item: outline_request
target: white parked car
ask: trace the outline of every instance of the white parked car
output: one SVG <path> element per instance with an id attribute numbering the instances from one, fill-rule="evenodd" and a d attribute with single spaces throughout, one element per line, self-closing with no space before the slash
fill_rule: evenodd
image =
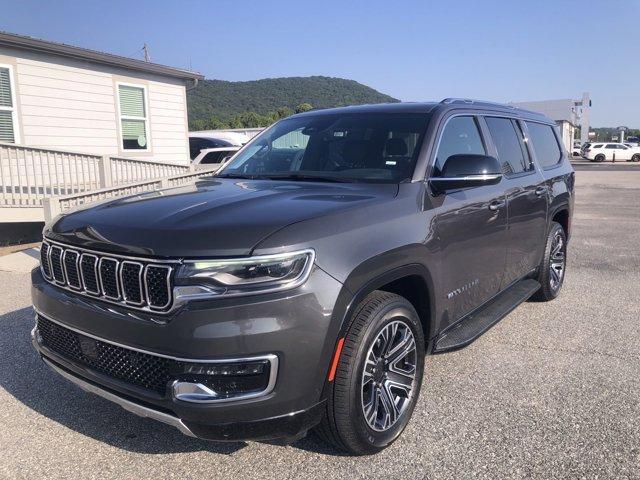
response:
<path id="1" fill-rule="evenodd" d="M 192 160 L 192 164 L 197 165 L 213 165 L 217 164 L 221 166 L 223 164 L 233 156 L 241 147 L 237 146 L 232 146 L 230 147 L 226 147 L 208 148 L 202 149 L 196 158 Z"/>
<path id="2" fill-rule="evenodd" d="M 231 132 L 210 130 L 212 131 L 207 131 L 189 132 L 190 156 L 194 161 L 200 154 L 203 149 L 211 149 L 227 147 L 240 147 L 249 141 L 250 137 L 240 132 Z"/>
<path id="3" fill-rule="evenodd" d="M 622 143 L 608 142 L 597 143 L 595 142 L 585 150 L 584 154 L 585 158 L 595 162 L 612 161 L 627 161 L 640 162 L 640 147 L 630 147 Z"/>

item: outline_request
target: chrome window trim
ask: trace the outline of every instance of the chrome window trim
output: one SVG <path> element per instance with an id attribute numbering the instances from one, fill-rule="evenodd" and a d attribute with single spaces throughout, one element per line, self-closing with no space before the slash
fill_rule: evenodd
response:
<path id="1" fill-rule="evenodd" d="M 90 296 L 100 296 L 100 284 L 98 272 L 98 262 L 99 258 L 95 255 L 88 253 L 82 253 L 80 257 L 80 270 L 83 292 L 79 292 L 82 293 L 86 292 Z M 94 273 L 96 281 L 97 290 L 95 291 L 89 290 L 86 285 L 84 277 L 84 273 L 82 267 L 82 259 L 85 257 L 94 259 Z"/>
<path id="2" fill-rule="evenodd" d="M 122 298 L 127 304 L 135 306 L 139 306 L 144 305 L 145 301 L 145 293 L 143 290 L 143 274 L 145 267 L 142 263 L 128 260 L 123 260 L 120 264 L 118 275 L 120 283 L 121 289 L 121 294 Z M 125 264 L 136 265 L 140 267 L 138 275 L 139 283 L 140 302 L 136 303 L 127 299 L 122 273 L 122 270 Z"/>
<path id="3" fill-rule="evenodd" d="M 101 295 L 107 299 L 115 301 L 119 301 L 121 298 L 121 292 L 119 280 L 119 274 L 118 276 L 120 262 L 116 259 L 108 256 L 105 256 L 100 258 L 98 262 L 99 282 L 100 289 Z M 105 291 L 103 282 L 102 265 L 106 261 L 110 261 L 115 262 L 115 270 L 114 275 L 116 284 L 117 296 L 115 297 L 107 295 L 106 291 Z"/>
<path id="4" fill-rule="evenodd" d="M 83 283 L 81 279 L 80 269 L 79 266 L 79 262 L 81 255 L 77 250 L 71 249 L 63 249 L 62 262 L 66 280 L 66 284 L 71 288 L 75 290 L 83 290 Z M 76 254 L 76 259 L 75 264 L 78 275 L 79 284 L 77 287 L 70 284 L 66 261 L 66 257 L 68 253 L 72 253 Z"/>
<path id="5" fill-rule="evenodd" d="M 168 307 L 172 302 L 173 298 L 172 291 L 170 283 L 170 279 L 172 271 L 173 271 L 172 267 L 166 265 L 148 264 L 144 267 L 144 272 L 143 276 L 144 284 L 145 294 L 149 308 L 153 310 L 162 310 Z M 162 268 L 166 269 L 167 271 L 165 278 L 166 283 L 167 287 L 168 301 L 164 306 L 156 306 L 151 304 L 148 287 L 147 274 L 149 267 Z"/>
<path id="6" fill-rule="evenodd" d="M 447 182 L 448 181 L 454 182 L 462 180 L 495 180 L 500 178 L 503 176 L 500 174 L 479 174 L 477 175 L 471 175 L 455 177 L 433 177 L 434 180 Z"/>
<path id="7" fill-rule="evenodd" d="M 67 325 L 41 313 L 35 308 L 37 316 L 41 316 L 46 319 L 62 327 L 87 337 L 131 351 L 179 362 L 187 363 L 206 364 L 221 364 L 254 362 L 266 360 L 270 362 L 269 377 L 268 383 L 264 390 L 228 398 L 209 400 L 178 400 L 190 403 L 224 403 L 265 396 L 274 391 L 277 380 L 279 365 L 279 357 L 275 354 L 263 354 L 259 355 L 233 358 L 211 359 L 198 359 L 177 357 L 141 349 L 105 339 L 76 328 Z M 176 381 L 171 384 L 171 394 L 173 395 Z M 36 326 L 32 332 L 32 338 L 38 333 Z"/>

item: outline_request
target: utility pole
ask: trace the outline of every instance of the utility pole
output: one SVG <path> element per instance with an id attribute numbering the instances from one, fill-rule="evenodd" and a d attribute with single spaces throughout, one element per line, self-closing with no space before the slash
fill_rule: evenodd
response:
<path id="1" fill-rule="evenodd" d="M 150 62 L 151 60 L 147 43 L 145 42 L 142 49 L 144 52 L 144 58 L 145 62 Z"/>

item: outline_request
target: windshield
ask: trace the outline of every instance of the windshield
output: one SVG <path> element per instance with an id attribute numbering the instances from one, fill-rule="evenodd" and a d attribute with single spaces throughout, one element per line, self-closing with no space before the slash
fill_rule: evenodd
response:
<path id="1" fill-rule="evenodd" d="M 356 182 L 397 183 L 411 179 L 429 118 L 428 114 L 385 114 L 345 113 L 309 115 L 282 120 L 261 134 L 240 152 L 217 176 L 224 177 L 259 178 Z"/>

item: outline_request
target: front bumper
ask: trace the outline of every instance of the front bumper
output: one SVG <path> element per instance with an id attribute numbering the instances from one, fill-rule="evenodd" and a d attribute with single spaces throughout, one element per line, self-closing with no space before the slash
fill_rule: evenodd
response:
<path id="1" fill-rule="evenodd" d="M 321 397 L 338 328 L 332 321 L 332 310 L 343 286 L 317 267 L 305 285 L 294 291 L 242 300 L 243 304 L 224 302 L 195 304 L 160 323 L 139 313 L 83 298 L 49 284 L 36 269 L 32 274 L 32 294 L 35 310 L 42 316 L 70 329 L 112 343 L 153 354 L 206 361 L 227 360 L 273 354 L 277 357 L 277 381 L 267 393 L 254 398 L 235 399 L 221 403 L 198 403 L 177 399 L 168 384 L 166 394 L 145 390 L 64 357 L 42 344 L 36 328 L 33 335 L 34 346 L 49 366 L 84 389 L 108 399 L 139 415 L 152 418 L 175 426 L 185 434 L 212 440 L 269 439 L 298 436 L 320 420 L 323 402 Z"/>

